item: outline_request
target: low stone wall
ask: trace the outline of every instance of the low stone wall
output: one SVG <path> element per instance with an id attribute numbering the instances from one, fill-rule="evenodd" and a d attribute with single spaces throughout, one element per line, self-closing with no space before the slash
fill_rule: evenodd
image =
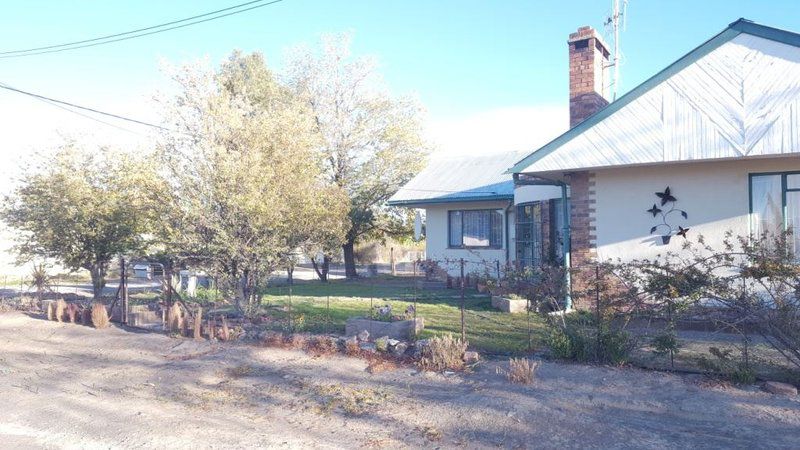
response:
<path id="1" fill-rule="evenodd" d="M 364 318 L 351 318 L 346 321 L 345 336 L 355 336 L 365 330 L 369 332 L 370 338 L 374 338 L 386 336 L 392 339 L 405 340 L 413 339 L 418 333 L 424 329 L 424 322 L 423 318 L 419 317 L 415 319 L 392 322 L 377 321 Z"/>
<path id="2" fill-rule="evenodd" d="M 498 309 L 503 312 L 510 313 L 521 313 L 526 312 L 527 304 L 527 300 L 523 299 L 512 299 L 504 297 L 496 296 L 492 296 L 491 304 L 494 308 Z"/>

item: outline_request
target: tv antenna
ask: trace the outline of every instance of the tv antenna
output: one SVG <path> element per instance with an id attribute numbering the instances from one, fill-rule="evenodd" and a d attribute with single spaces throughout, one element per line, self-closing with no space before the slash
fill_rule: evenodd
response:
<path id="1" fill-rule="evenodd" d="M 613 68 L 613 75 L 611 85 L 612 101 L 616 100 L 619 84 L 620 86 L 620 66 L 622 62 L 622 55 L 620 49 L 620 28 L 623 32 L 626 28 L 626 21 L 628 0 L 622 0 L 622 5 L 620 9 L 620 0 L 612 0 L 612 12 L 606 19 L 605 24 L 607 31 L 609 27 L 612 35 L 614 51 L 611 63 L 607 67 Z"/>

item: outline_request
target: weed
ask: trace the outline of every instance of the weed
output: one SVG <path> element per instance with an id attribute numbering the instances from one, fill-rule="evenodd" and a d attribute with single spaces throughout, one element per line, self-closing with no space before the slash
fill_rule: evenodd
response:
<path id="1" fill-rule="evenodd" d="M 432 426 L 425 426 L 420 429 L 424 437 L 429 441 L 434 442 L 439 441 L 443 438 L 443 433 L 439 430 Z"/>
<path id="2" fill-rule="evenodd" d="M 713 360 L 705 357 L 700 360 L 700 364 L 707 369 L 715 372 L 731 382 L 738 384 L 753 384 L 756 380 L 756 375 L 751 366 L 743 361 L 738 361 L 733 357 L 731 349 L 721 349 L 717 347 L 709 347 L 709 353 L 714 356 Z"/>
<path id="3" fill-rule="evenodd" d="M 329 385 L 319 386 L 315 388 L 316 394 L 320 396 L 323 404 L 324 410 L 329 411 L 339 408 L 347 415 L 354 416 L 361 416 L 383 403 L 390 398 L 390 394 L 386 391 L 381 389 L 365 388 L 354 388 L 344 385 L 333 384 Z"/>
<path id="4" fill-rule="evenodd" d="M 70 323 L 75 323 L 79 313 L 79 308 L 77 304 L 73 303 L 68 303 L 66 309 L 66 316 Z"/>
<path id="5" fill-rule="evenodd" d="M 54 302 L 49 302 L 48 304 L 46 314 L 47 312 L 47 320 L 51 321 L 55 321 L 56 319 L 56 307 Z"/>
<path id="6" fill-rule="evenodd" d="M 441 336 L 437 336 L 430 339 L 429 343 L 422 348 L 420 359 L 418 363 L 419 367 L 424 370 L 434 371 L 455 370 L 462 370 L 464 367 L 463 357 L 469 343 L 458 338 L 454 338 L 449 334 Z"/>
<path id="7" fill-rule="evenodd" d="M 505 375 L 509 382 L 517 384 L 531 384 L 540 365 L 540 362 L 536 361 L 532 361 L 526 358 L 511 358 L 509 361 L 509 370 L 505 371 L 499 368 L 497 369 L 498 373 Z"/>
<path id="8" fill-rule="evenodd" d="M 359 356 L 361 353 L 361 349 L 356 339 L 348 339 L 345 343 L 344 350 L 345 354 L 349 356 Z"/>

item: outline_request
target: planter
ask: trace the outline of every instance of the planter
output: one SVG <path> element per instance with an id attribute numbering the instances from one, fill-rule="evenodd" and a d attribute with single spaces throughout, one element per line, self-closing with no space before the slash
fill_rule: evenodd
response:
<path id="1" fill-rule="evenodd" d="M 346 323 L 345 336 L 355 336 L 364 330 L 368 331 L 371 338 L 387 336 L 392 339 L 405 340 L 412 340 L 424 327 L 424 320 L 420 317 L 414 319 L 391 322 L 378 321 L 365 318 L 356 317 L 348 319 Z"/>
<path id="2" fill-rule="evenodd" d="M 498 309 L 503 312 L 510 313 L 522 313 L 526 312 L 527 308 L 528 301 L 525 299 L 514 299 L 498 296 L 492 296 L 491 304 L 494 308 Z"/>

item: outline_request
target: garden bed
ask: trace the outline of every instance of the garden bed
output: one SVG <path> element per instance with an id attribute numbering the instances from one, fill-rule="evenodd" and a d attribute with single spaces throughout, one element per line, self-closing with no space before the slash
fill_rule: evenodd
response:
<path id="1" fill-rule="evenodd" d="M 424 321 L 422 317 L 407 320 L 395 321 L 390 322 L 358 317 L 347 319 L 345 326 L 345 336 L 355 336 L 366 330 L 372 338 L 387 336 L 391 339 L 406 340 L 413 340 L 424 328 Z"/>

